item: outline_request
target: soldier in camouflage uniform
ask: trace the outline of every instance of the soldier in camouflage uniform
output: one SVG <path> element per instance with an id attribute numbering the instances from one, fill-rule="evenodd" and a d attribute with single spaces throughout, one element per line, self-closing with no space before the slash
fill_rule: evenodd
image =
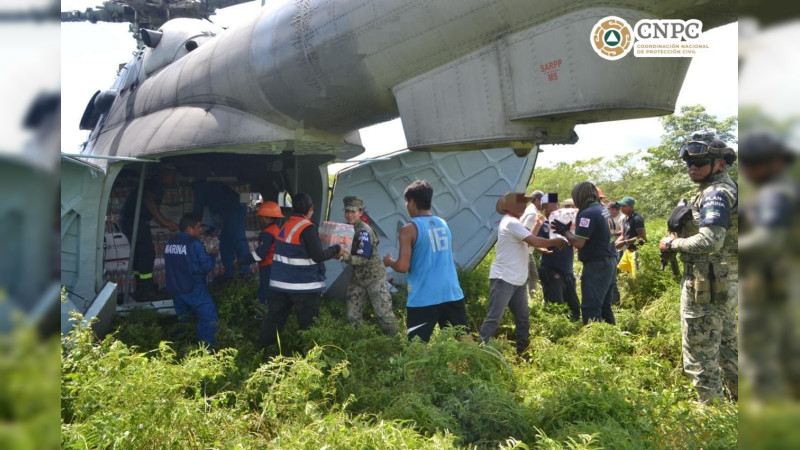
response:
<path id="1" fill-rule="evenodd" d="M 681 147 L 680 157 L 686 162 L 690 178 L 700 187 L 690 204 L 693 219 L 686 223 L 681 232 L 671 234 L 660 241 L 660 248 L 665 251 L 678 251 L 684 266 L 681 296 L 682 342 L 684 371 L 691 378 L 701 402 L 706 404 L 723 398 L 723 382 L 732 400 L 738 399 L 738 357 L 736 321 L 737 292 L 736 279 L 737 268 L 731 266 L 731 260 L 736 262 L 738 187 L 726 172 L 726 165 L 732 164 L 736 158 L 734 151 L 711 133 L 703 131 L 694 134 L 691 141 Z"/>
<path id="2" fill-rule="evenodd" d="M 756 400 L 761 401 L 788 398 L 800 399 L 800 335 L 798 331 L 798 313 L 797 296 L 792 294 L 792 276 L 799 268 L 797 250 L 800 239 L 800 228 L 796 224 L 800 215 L 800 186 L 793 180 L 788 169 L 794 158 L 794 153 L 776 137 L 768 133 L 760 132 L 742 139 L 738 148 L 742 175 L 757 188 L 748 201 L 742 204 L 742 233 L 738 248 L 743 256 L 740 315 L 742 334 L 741 344 L 743 373 L 750 384 L 752 393 Z"/>
<path id="3" fill-rule="evenodd" d="M 378 248 L 379 240 L 374 230 L 360 219 L 363 213 L 364 201 L 357 197 L 349 196 L 344 198 L 345 217 L 348 223 L 354 226 L 353 246 L 351 250 L 342 249 L 342 261 L 349 264 L 353 267 L 353 275 L 346 294 L 348 322 L 357 327 L 362 319 L 362 312 L 364 304 L 369 300 L 372 304 L 373 310 L 385 332 L 389 335 L 396 335 L 398 327 L 397 320 L 392 310 L 392 300 L 387 288 L 386 274 Z"/>

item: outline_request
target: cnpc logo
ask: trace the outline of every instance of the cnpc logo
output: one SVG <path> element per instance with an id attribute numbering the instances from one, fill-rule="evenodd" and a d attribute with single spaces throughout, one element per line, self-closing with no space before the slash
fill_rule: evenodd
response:
<path id="1" fill-rule="evenodd" d="M 673 19 L 669 20 L 651 20 L 645 19 L 638 21 L 634 27 L 630 26 L 626 20 L 616 16 L 608 16 L 598 21 L 594 26 L 590 35 L 590 41 L 596 53 L 607 60 L 618 60 L 627 55 L 634 47 L 634 41 L 643 41 L 665 43 L 672 43 L 696 40 L 702 35 L 702 22 L 694 18 L 686 21 Z"/>
<path id="2" fill-rule="evenodd" d="M 637 40 L 661 39 L 672 40 L 691 40 L 698 39 L 702 33 L 702 21 L 695 19 L 691 19 L 687 21 L 679 20 L 648 20 L 644 19 L 637 22 L 634 28 L 634 33 Z"/>

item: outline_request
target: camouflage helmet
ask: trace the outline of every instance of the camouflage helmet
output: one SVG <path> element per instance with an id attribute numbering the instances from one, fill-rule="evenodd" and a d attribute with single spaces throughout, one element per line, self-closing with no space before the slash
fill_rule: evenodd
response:
<path id="1" fill-rule="evenodd" d="M 691 139 L 682 145 L 679 152 L 679 157 L 684 161 L 690 158 L 724 159 L 728 165 L 732 165 L 736 159 L 736 153 L 723 141 L 717 138 L 715 129 L 704 129 L 692 133 Z"/>
<path id="2" fill-rule="evenodd" d="M 362 210 L 364 207 L 364 202 L 361 198 L 354 196 L 346 196 L 343 200 L 345 210 L 349 210 L 354 211 Z"/>

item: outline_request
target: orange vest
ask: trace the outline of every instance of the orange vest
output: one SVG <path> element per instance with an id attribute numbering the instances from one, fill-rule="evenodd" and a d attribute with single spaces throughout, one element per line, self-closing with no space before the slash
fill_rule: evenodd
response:
<path id="1" fill-rule="evenodd" d="M 294 214 L 287 220 L 277 237 L 270 279 L 270 289 L 274 291 L 299 294 L 323 292 L 326 288 L 325 267 L 323 263 L 316 263 L 311 259 L 300 239 L 303 230 L 313 225 L 311 221 L 300 215 Z"/>
<path id="2" fill-rule="evenodd" d="M 259 267 L 268 266 L 272 265 L 275 248 L 275 246 L 280 229 L 277 224 L 273 223 L 268 226 L 261 231 L 271 234 L 274 238 L 269 250 L 267 254 L 259 263 Z"/>

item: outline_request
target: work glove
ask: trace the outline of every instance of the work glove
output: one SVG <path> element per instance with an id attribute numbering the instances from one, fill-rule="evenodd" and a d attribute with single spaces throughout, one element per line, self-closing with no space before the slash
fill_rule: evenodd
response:
<path id="1" fill-rule="evenodd" d="M 552 225 L 555 232 L 563 236 L 566 232 L 570 230 L 572 223 L 571 221 L 565 224 L 562 222 L 558 220 L 553 220 Z"/>
<path id="2" fill-rule="evenodd" d="M 335 249 L 334 255 L 338 255 L 340 253 L 341 249 L 341 245 L 339 244 L 334 244 L 330 247 Z"/>

